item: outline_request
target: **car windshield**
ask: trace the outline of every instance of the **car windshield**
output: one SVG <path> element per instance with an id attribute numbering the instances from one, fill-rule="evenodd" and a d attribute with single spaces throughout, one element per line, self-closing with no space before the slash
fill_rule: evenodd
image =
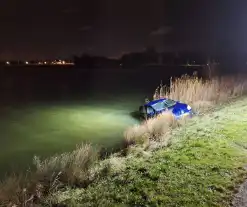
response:
<path id="1" fill-rule="evenodd" d="M 157 111 L 161 110 L 165 108 L 164 102 L 162 101 L 163 102 L 159 102 L 151 106 L 156 110 Z"/>

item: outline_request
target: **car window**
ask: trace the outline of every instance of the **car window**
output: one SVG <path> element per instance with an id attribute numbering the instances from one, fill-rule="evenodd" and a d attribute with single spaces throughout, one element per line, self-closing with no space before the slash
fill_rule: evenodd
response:
<path id="1" fill-rule="evenodd" d="M 157 111 L 158 109 L 158 111 L 164 109 L 165 107 L 165 106 L 164 102 L 159 102 L 151 106 Z"/>
<path id="2" fill-rule="evenodd" d="M 168 108 L 174 106 L 176 103 L 176 101 L 169 99 L 168 99 L 164 101 L 164 107 Z"/>
<path id="3" fill-rule="evenodd" d="M 147 113 L 149 114 L 154 112 L 153 108 L 151 107 L 147 107 Z"/>

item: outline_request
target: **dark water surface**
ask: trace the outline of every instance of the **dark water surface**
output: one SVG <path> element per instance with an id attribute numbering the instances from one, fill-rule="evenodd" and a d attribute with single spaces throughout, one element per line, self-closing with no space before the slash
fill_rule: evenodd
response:
<path id="1" fill-rule="evenodd" d="M 120 143 L 122 139 L 124 130 L 129 126 L 139 122 L 129 114 L 139 107 L 147 96 L 151 98 L 154 90 L 161 80 L 165 82 L 169 81 L 169 76 L 166 69 L 156 69 L 145 71 L 114 70 L 88 71 L 70 68 L 5 68 L 0 70 L 0 90 L 1 94 L 0 117 L 0 175 L 12 170 L 24 169 L 32 163 L 32 159 L 35 154 L 44 157 L 74 149 L 76 145 L 84 142 L 88 142 L 111 149 Z"/>

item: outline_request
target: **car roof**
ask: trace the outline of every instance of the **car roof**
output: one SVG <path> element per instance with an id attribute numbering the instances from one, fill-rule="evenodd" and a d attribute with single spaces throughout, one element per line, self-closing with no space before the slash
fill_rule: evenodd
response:
<path id="1" fill-rule="evenodd" d="M 149 102 L 144 105 L 145 106 L 151 106 L 157 103 L 162 102 L 168 99 L 166 98 L 161 98 L 163 99 L 154 100 Z"/>

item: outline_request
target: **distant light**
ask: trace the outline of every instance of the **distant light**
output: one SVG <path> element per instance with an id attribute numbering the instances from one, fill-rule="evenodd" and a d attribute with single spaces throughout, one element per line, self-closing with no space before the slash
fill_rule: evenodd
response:
<path id="1" fill-rule="evenodd" d="M 65 64 L 65 61 L 62 61 L 62 64 Z"/>
<path id="2" fill-rule="evenodd" d="M 8 65 L 11 63 L 8 61 L 5 63 Z"/>
<path id="3" fill-rule="evenodd" d="M 44 64 L 47 64 L 47 62 L 44 62 Z"/>
<path id="4" fill-rule="evenodd" d="M 28 60 L 27 62 L 26 60 L 25 64 L 29 64 Z"/>

